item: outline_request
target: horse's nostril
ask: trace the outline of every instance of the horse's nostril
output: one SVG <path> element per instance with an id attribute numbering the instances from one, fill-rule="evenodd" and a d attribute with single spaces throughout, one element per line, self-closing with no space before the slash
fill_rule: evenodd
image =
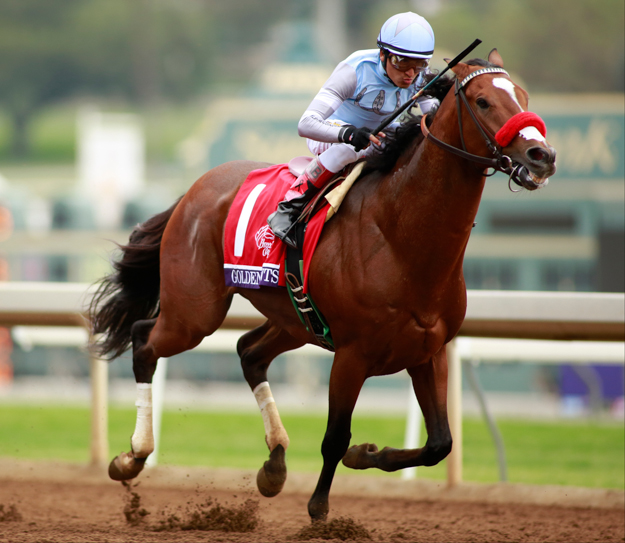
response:
<path id="1" fill-rule="evenodd" d="M 528 159 L 535 163 L 544 163 L 548 162 L 550 158 L 550 154 L 548 150 L 541 147 L 531 147 L 526 153 Z"/>

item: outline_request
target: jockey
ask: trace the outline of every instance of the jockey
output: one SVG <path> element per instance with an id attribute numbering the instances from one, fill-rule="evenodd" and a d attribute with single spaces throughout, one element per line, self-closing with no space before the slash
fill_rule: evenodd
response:
<path id="1" fill-rule="evenodd" d="M 291 246 L 296 248 L 296 241 L 290 231 L 304 207 L 329 180 L 346 166 L 364 156 L 381 143 L 384 133 L 372 134 L 372 130 L 404 104 L 424 85 L 429 62 L 433 54 L 435 39 L 431 26 L 423 17 L 411 12 L 396 14 L 386 21 L 382 27 L 377 40 L 378 49 L 357 51 L 339 64 L 305 111 L 298 124 L 298 135 L 306 137 L 309 149 L 316 156 L 293 184 L 284 201 L 280 202 L 276 211 L 269 216 L 268 223 L 275 235 Z M 418 101 L 423 114 L 428 112 L 439 101 L 422 96 Z M 303 193 L 295 188 L 305 184 Z"/>

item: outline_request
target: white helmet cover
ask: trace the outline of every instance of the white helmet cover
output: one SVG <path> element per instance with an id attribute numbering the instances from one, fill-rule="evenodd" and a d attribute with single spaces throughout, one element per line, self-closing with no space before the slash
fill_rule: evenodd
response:
<path id="1" fill-rule="evenodd" d="M 434 32 L 426 19 L 412 12 L 405 12 L 393 16 L 386 21 L 382 27 L 377 42 L 379 47 L 398 55 L 419 58 L 431 58 L 433 54 L 435 42 Z"/>

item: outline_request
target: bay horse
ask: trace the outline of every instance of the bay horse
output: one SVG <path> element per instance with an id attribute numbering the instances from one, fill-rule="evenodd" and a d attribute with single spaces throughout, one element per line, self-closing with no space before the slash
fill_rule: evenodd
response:
<path id="1" fill-rule="evenodd" d="M 437 464 L 449 454 L 453 445 L 447 418 L 447 367 L 446 344 L 457 334 L 466 312 L 466 290 L 463 274 L 463 259 L 484 186 L 489 165 L 510 173 L 510 178 L 531 191 L 542 186 L 555 171 L 555 150 L 548 144 L 534 114 L 527 112 L 528 93 L 510 79 L 499 53 L 493 49 L 486 61 L 478 59 L 455 65 L 455 91 L 448 91 L 430 124 L 421 119 L 419 134 L 387 149 L 397 155 L 389 163 L 386 151 L 379 156 L 386 167 L 372 165 L 347 195 L 338 215 L 326 224 L 309 270 L 309 292 L 331 328 L 335 352 L 329 383 L 329 407 L 327 427 L 321 446 L 323 468 L 307 508 L 313 521 L 327 519 L 331 484 L 339 461 L 354 469 L 377 468 L 386 471 Z M 91 307 L 91 321 L 100 354 L 115 358 L 132 345 L 133 369 L 137 384 L 137 419 L 130 452 L 121 454 L 112 460 L 108 473 L 115 481 L 136 478 L 154 447 L 151 417 L 151 382 L 159 357 L 169 357 L 193 348 L 222 325 L 235 293 L 249 300 L 267 319 L 264 324 L 244 334 L 236 344 L 244 376 L 261 408 L 270 455 L 256 478 L 259 491 L 267 497 L 279 493 L 286 478 L 285 452 L 290 440 L 282 424 L 267 380 L 268 367 L 277 355 L 316 341 L 299 320 L 285 288 L 241 289 L 224 285 L 224 224 L 235 195 L 249 173 L 267 164 L 237 160 L 209 170 L 169 209 L 136 227 L 110 275 L 102 280 Z M 403 450 L 366 444 L 349 447 L 352 413 L 364 381 L 370 377 L 396 373 L 406 369 L 423 413 L 428 437 L 423 448 Z M 533 116 L 533 125 L 513 120 Z"/>

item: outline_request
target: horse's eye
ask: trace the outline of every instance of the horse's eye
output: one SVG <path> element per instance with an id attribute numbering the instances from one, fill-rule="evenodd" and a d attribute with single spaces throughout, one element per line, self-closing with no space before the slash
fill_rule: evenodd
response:
<path id="1" fill-rule="evenodd" d="M 482 109 L 487 109 L 490 107 L 488 102 L 483 98 L 478 98 L 476 101 L 477 106 Z"/>

